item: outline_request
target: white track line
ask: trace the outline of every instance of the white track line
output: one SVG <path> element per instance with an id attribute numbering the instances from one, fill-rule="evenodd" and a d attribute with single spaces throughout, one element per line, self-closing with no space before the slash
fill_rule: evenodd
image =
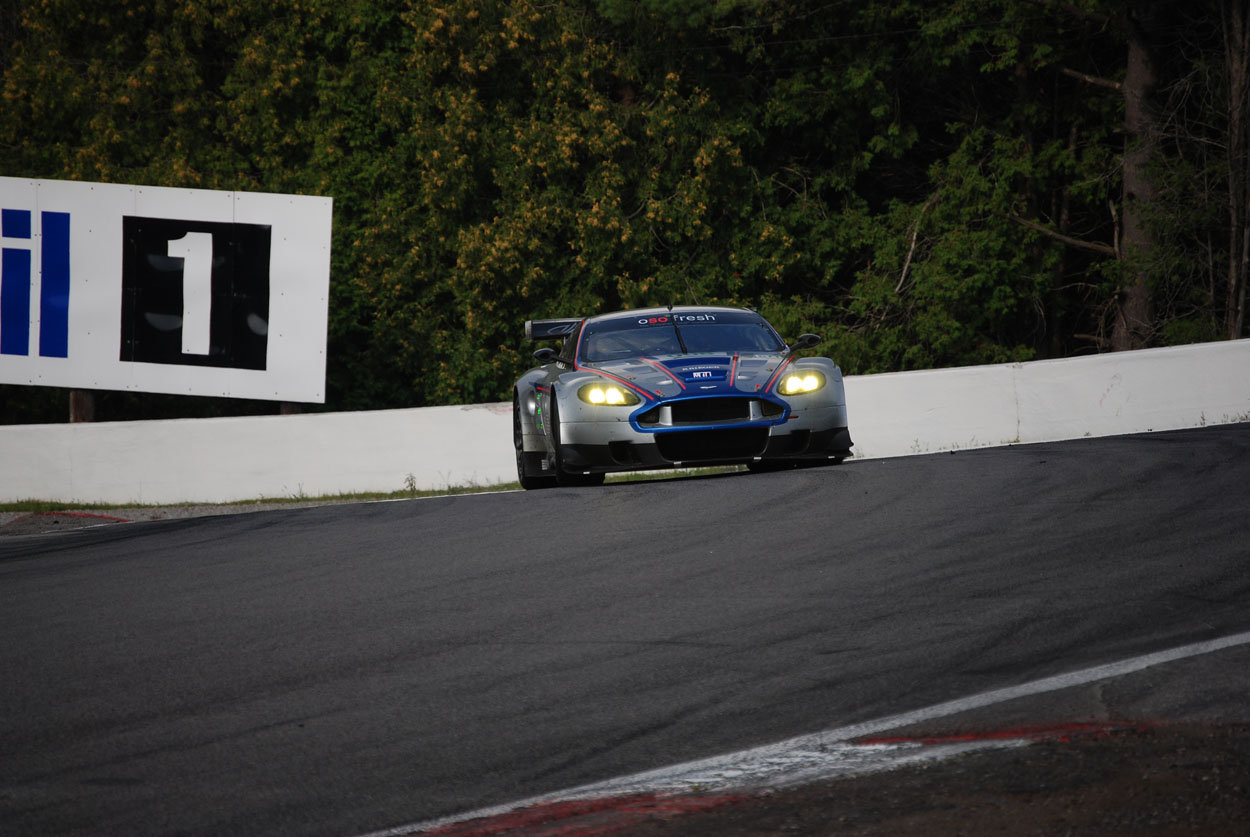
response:
<path id="1" fill-rule="evenodd" d="M 992 746 L 1017 746 L 1020 741 L 966 742 L 926 748 L 924 753 L 910 757 L 897 753 L 901 745 L 854 745 L 847 742 L 874 734 L 1001 703 L 1131 674 L 1154 666 L 1250 644 L 1250 631 L 999 689 L 876 720 L 830 729 L 751 749 L 683 763 L 442 818 L 369 833 L 360 837 L 399 837 L 469 820 L 501 815 L 516 810 L 555 802 L 646 793 L 689 793 L 752 787 L 800 784 L 841 774 L 860 773 L 896 767 L 909 761 L 942 757 Z"/>

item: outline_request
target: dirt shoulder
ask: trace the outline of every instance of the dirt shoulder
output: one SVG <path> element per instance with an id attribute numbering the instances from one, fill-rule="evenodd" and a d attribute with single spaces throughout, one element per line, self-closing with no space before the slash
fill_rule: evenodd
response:
<path id="1" fill-rule="evenodd" d="M 182 518 L 251 513 L 255 512 L 302 508 L 340 503 L 360 502 L 356 500 L 312 500 L 274 503 L 191 504 L 178 506 L 97 508 L 41 512 L 0 512 L 0 536 L 49 534 L 94 526 Z"/>
<path id="2" fill-rule="evenodd" d="M 624 832 L 635 837 L 755 837 L 765 835 L 849 835 L 954 834 L 974 836 L 1011 834 L 1150 835 L 1250 835 L 1250 725 L 1185 725 L 1129 729 L 1109 735 L 1084 735 L 1062 740 L 1049 740 L 1014 749 L 979 752 L 921 766 L 906 767 L 884 773 L 838 779 L 734 802 L 709 810 L 670 818 L 654 817 Z"/>

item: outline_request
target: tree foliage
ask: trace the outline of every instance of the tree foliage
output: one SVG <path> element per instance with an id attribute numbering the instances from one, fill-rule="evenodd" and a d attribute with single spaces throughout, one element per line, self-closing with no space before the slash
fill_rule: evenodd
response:
<path id="1" fill-rule="evenodd" d="M 1165 12 L 1163 0 L 978 0 L 811 3 L 783 0 L 521 2 L 318 0 L 37 0 L 1 3 L 0 175 L 331 195 L 335 200 L 327 409 L 356 409 L 504 400 L 514 376 L 530 364 L 522 320 L 673 302 L 755 305 L 788 334 L 821 331 L 831 353 L 850 374 L 1064 356 L 1107 349 L 1126 297 L 1142 282 L 1153 301 L 1146 346 L 1242 334 L 1245 285 L 1233 282 L 1245 220 L 1246 110 L 1235 125 L 1230 104 L 1245 96 L 1245 53 L 1198 9 Z M 1146 36 L 1156 80 L 1145 102 L 1160 131 L 1148 154 L 1149 204 L 1129 206 L 1123 184 L 1125 157 L 1139 147 L 1125 129 L 1125 79 L 1133 24 L 1152 16 Z M 0 420 L 45 413 L 47 400 L 0 388 Z M 1126 210 L 1145 213 L 1152 247 L 1129 254 L 1120 246 Z M 186 407 L 131 396 L 103 418 L 183 411 Z M 1240 183 L 1240 222 L 1227 204 Z"/>

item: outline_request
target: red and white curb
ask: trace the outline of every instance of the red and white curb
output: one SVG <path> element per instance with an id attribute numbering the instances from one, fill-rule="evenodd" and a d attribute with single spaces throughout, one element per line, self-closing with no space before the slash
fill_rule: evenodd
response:
<path id="1" fill-rule="evenodd" d="M 835 728 L 747 750 L 679 764 L 446 817 L 375 832 L 361 837 L 406 837 L 411 834 L 438 837 L 484 837 L 509 834 L 530 837 L 587 837 L 614 832 L 649 818 L 706 810 L 746 799 L 777 788 L 790 787 L 833 778 L 889 770 L 916 763 L 933 761 L 981 750 L 1020 747 L 1036 741 L 1141 728 L 1136 724 L 1073 724 L 1050 727 L 1024 728 L 942 737 L 882 737 L 881 733 L 1013 700 L 1129 674 L 1158 665 L 1250 643 L 1250 631 L 984 693 L 872 721 Z"/>

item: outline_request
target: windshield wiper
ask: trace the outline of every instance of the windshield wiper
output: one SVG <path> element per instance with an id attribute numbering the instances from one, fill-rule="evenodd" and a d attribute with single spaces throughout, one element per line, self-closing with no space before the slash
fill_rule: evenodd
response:
<path id="1" fill-rule="evenodd" d="M 673 304 L 668 304 L 669 318 L 672 323 L 681 352 L 684 355 L 689 353 L 676 320 L 672 315 Z"/>

